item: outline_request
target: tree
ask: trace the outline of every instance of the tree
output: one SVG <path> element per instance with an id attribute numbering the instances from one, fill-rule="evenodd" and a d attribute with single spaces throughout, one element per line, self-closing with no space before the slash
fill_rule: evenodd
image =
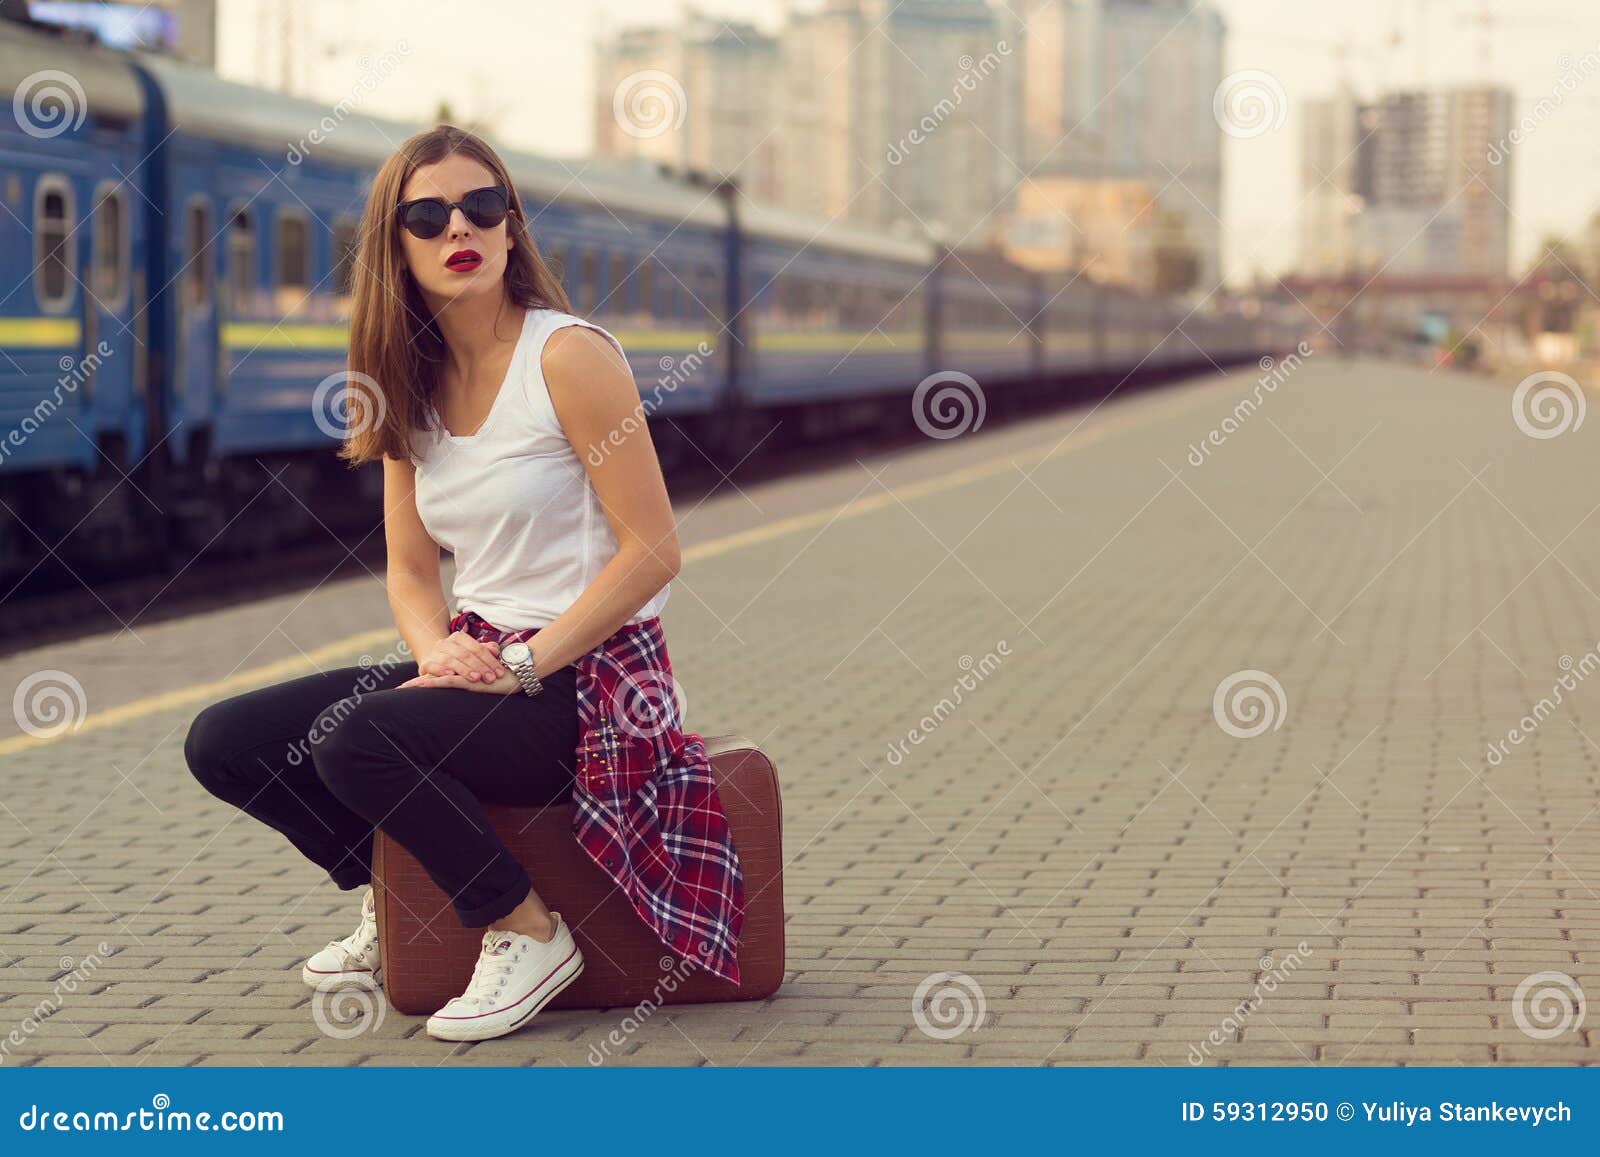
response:
<path id="1" fill-rule="evenodd" d="M 1576 247 L 1564 237 L 1547 237 L 1541 246 L 1539 255 L 1530 266 L 1524 280 L 1537 288 L 1537 298 L 1528 300 L 1521 319 L 1523 331 L 1530 335 L 1540 332 L 1572 332 L 1576 318 L 1577 302 L 1591 294 L 1582 272 L 1584 263 Z"/>

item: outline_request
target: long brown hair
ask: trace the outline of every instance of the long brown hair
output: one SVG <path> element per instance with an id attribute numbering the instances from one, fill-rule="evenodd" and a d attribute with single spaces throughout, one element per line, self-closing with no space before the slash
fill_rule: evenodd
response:
<path id="1" fill-rule="evenodd" d="M 506 225 L 511 246 L 503 279 L 504 300 L 520 307 L 572 310 L 564 289 L 536 249 L 513 179 L 495 150 L 475 134 L 447 123 L 409 136 L 377 171 L 363 215 L 354 263 L 347 374 L 343 404 L 347 418 L 340 456 L 355 466 L 381 458 L 410 458 L 413 430 L 427 427 L 430 407 L 435 407 L 446 346 L 429 308 L 407 266 L 394 214 L 401 194 L 412 173 L 457 152 L 483 164 L 509 192 Z"/>

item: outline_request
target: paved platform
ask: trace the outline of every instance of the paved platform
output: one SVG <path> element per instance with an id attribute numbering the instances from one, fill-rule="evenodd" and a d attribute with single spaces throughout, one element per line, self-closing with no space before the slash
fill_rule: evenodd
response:
<path id="1" fill-rule="evenodd" d="M 352 902 L 270 831 L 204 795 L 183 768 L 181 739 L 200 704 L 253 683 L 381 652 L 390 622 L 377 578 L 16 656 L 3 664 L 8 687 L 46 670 L 70 671 L 86 690 L 89 724 L 54 742 L 0 738 L 0 1051 L 3 1064 L 1260 1064 L 1595 1063 L 1600 1027 L 1581 996 L 1600 997 L 1600 647 L 1599 421 L 1544 439 L 1523 432 L 1508 384 L 1316 355 L 1266 392 L 1255 368 L 1014 427 L 988 430 L 680 509 L 688 561 L 664 618 L 694 731 L 747 733 L 773 754 L 785 792 L 789 973 L 780 994 L 761 1004 L 667 1008 L 625 1027 L 626 1012 L 547 1012 L 525 1031 L 493 1042 L 447 1046 L 392 1010 L 325 1032 L 297 972 L 305 955 L 353 926 Z"/>

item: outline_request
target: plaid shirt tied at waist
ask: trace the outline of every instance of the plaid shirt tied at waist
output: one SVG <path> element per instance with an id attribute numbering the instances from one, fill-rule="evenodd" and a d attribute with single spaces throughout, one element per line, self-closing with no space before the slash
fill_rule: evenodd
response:
<path id="1" fill-rule="evenodd" d="M 659 615 L 619 629 L 576 662 L 579 730 L 573 793 L 573 831 L 582 850 L 623 890 L 635 911 L 670 950 L 736 985 L 740 980 L 736 953 L 745 915 L 742 872 L 701 735 L 684 732 Z M 452 618 L 448 629 L 500 644 L 531 638 L 540 628 L 503 631 L 468 609 Z"/>

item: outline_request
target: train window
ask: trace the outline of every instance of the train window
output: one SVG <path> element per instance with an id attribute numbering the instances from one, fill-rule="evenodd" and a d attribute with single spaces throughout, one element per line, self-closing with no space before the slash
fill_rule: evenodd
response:
<path id="1" fill-rule="evenodd" d="M 667 315 L 674 319 L 682 319 L 689 315 L 689 299 L 687 289 L 678 275 L 664 265 L 663 270 L 666 276 L 662 287 L 667 299 Z"/>
<path id="2" fill-rule="evenodd" d="M 830 328 L 838 328 L 841 323 L 841 316 L 838 292 L 839 286 L 830 280 L 825 279 L 814 282 L 814 305 L 818 312 L 817 316 L 818 324 Z"/>
<path id="3" fill-rule="evenodd" d="M 547 267 L 555 279 L 565 287 L 567 262 L 565 251 L 562 247 L 552 247 L 541 249 L 541 255 Z"/>
<path id="4" fill-rule="evenodd" d="M 612 254 L 609 263 L 609 281 L 605 312 L 621 312 L 625 307 L 627 268 L 625 258 L 620 254 Z"/>
<path id="5" fill-rule="evenodd" d="M 332 281 L 335 294 L 343 299 L 352 295 L 359 230 L 359 225 L 354 219 L 346 217 L 335 221 L 332 232 Z"/>
<path id="6" fill-rule="evenodd" d="M 201 197 L 190 201 L 186 208 L 184 220 L 184 236 L 183 301 L 190 306 L 202 306 L 209 301 L 211 294 L 211 217 L 209 204 Z"/>
<path id="7" fill-rule="evenodd" d="M 655 291 L 656 285 L 656 262 L 651 256 L 645 256 L 638 267 L 636 277 L 638 292 L 634 307 L 641 315 L 650 315 L 656 307 Z"/>
<path id="8" fill-rule="evenodd" d="M 876 286 L 866 286 L 863 290 L 862 303 L 862 316 L 861 320 L 863 328 L 870 330 L 881 322 L 884 314 L 885 304 L 881 290 Z"/>
<path id="9" fill-rule="evenodd" d="M 884 330 L 889 330 L 893 328 L 897 296 L 890 287 L 877 287 L 874 292 L 873 314 L 869 319 L 869 325 L 875 325 Z"/>
<path id="10" fill-rule="evenodd" d="M 679 302 L 680 316 L 688 321 L 694 321 L 700 318 L 703 311 L 711 306 L 712 302 L 705 295 L 705 284 L 702 272 L 692 265 L 686 265 L 683 269 L 682 278 L 679 283 Z"/>
<path id="11" fill-rule="evenodd" d="M 311 245 L 309 223 L 299 210 L 279 209 L 276 217 L 275 258 L 277 309 L 280 313 L 292 312 L 303 303 L 311 285 Z"/>
<path id="12" fill-rule="evenodd" d="M 680 305 L 678 293 L 678 282 L 670 267 L 661 263 L 658 267 L 657 302 L 657 315 L 663 319 L 677 320 L 679 314 Z"/>
<path id="13" fill-rule="evenodd" d="M 594 311 L 597 299 L 597 259 L 592 250 L 584 249 L 579 252 L 578 304 L 580 312 L 587 313 Z"/>
<path id="14" fill-rule="evenodd" d="M 35 294 L 41 308 L 56 311 L 63 310 L 71 303 L 74 274 L 73 248 L 70 243 L 73 216 L 72 191 L 64 177 L 48 176 L 40 179 L 36 189 L 34 238 Z"/>
<path id="15" fill-rule="evenodd" d="M 855 326 L 860 324 L 862 318 L 861 297 L 861 287 L 855 283 L 847 283 L 840 287 L 840 299 L 841 319 L 843 323 L 849 326 Z"/>
<path id="16" fill-rule="evenodd" d="M 230 315 L 237 316 L 247 307 L 255 287 L 255 242 L 252 219 L 247 209 L 241 207 L 234 210 L 229 222 L 227 233 L 227 296 Z"/>
<path id="17" fill-rule="evenodd" d="M 721 317 L 721 294 L 715 268 L 710 263 L 700 267 L 698 281 L 699 306 L 714 320 Z"/>
<path id="18" fill-rule="evenodd" d="M 99 189 L 91 220 L 91 288 L 101 307 L 113 311 L 119 311 L 125 303 L 128 284 L 130 255 L 125 196 L 117 186 L 108 182 Z"/>
<path id="19" fill-rule="evenodd" d="M 714 312 L 715 304 L 709 282 L 709 266 L 698 265 L 686 269 L 686 275 L 689 279 L 685 286 L 685 294 L 688 300 L 685 304 L 686 316 L 691 320 L 696 320 L 704 313 Z"/>
<path id="20" fill-rule="evenodd" d="M 676 284 L 671 270 L 661 261 L 651 261 L 654 302 L 653 312 L 658 318 L 669 319 L 676 317 Z"/>

